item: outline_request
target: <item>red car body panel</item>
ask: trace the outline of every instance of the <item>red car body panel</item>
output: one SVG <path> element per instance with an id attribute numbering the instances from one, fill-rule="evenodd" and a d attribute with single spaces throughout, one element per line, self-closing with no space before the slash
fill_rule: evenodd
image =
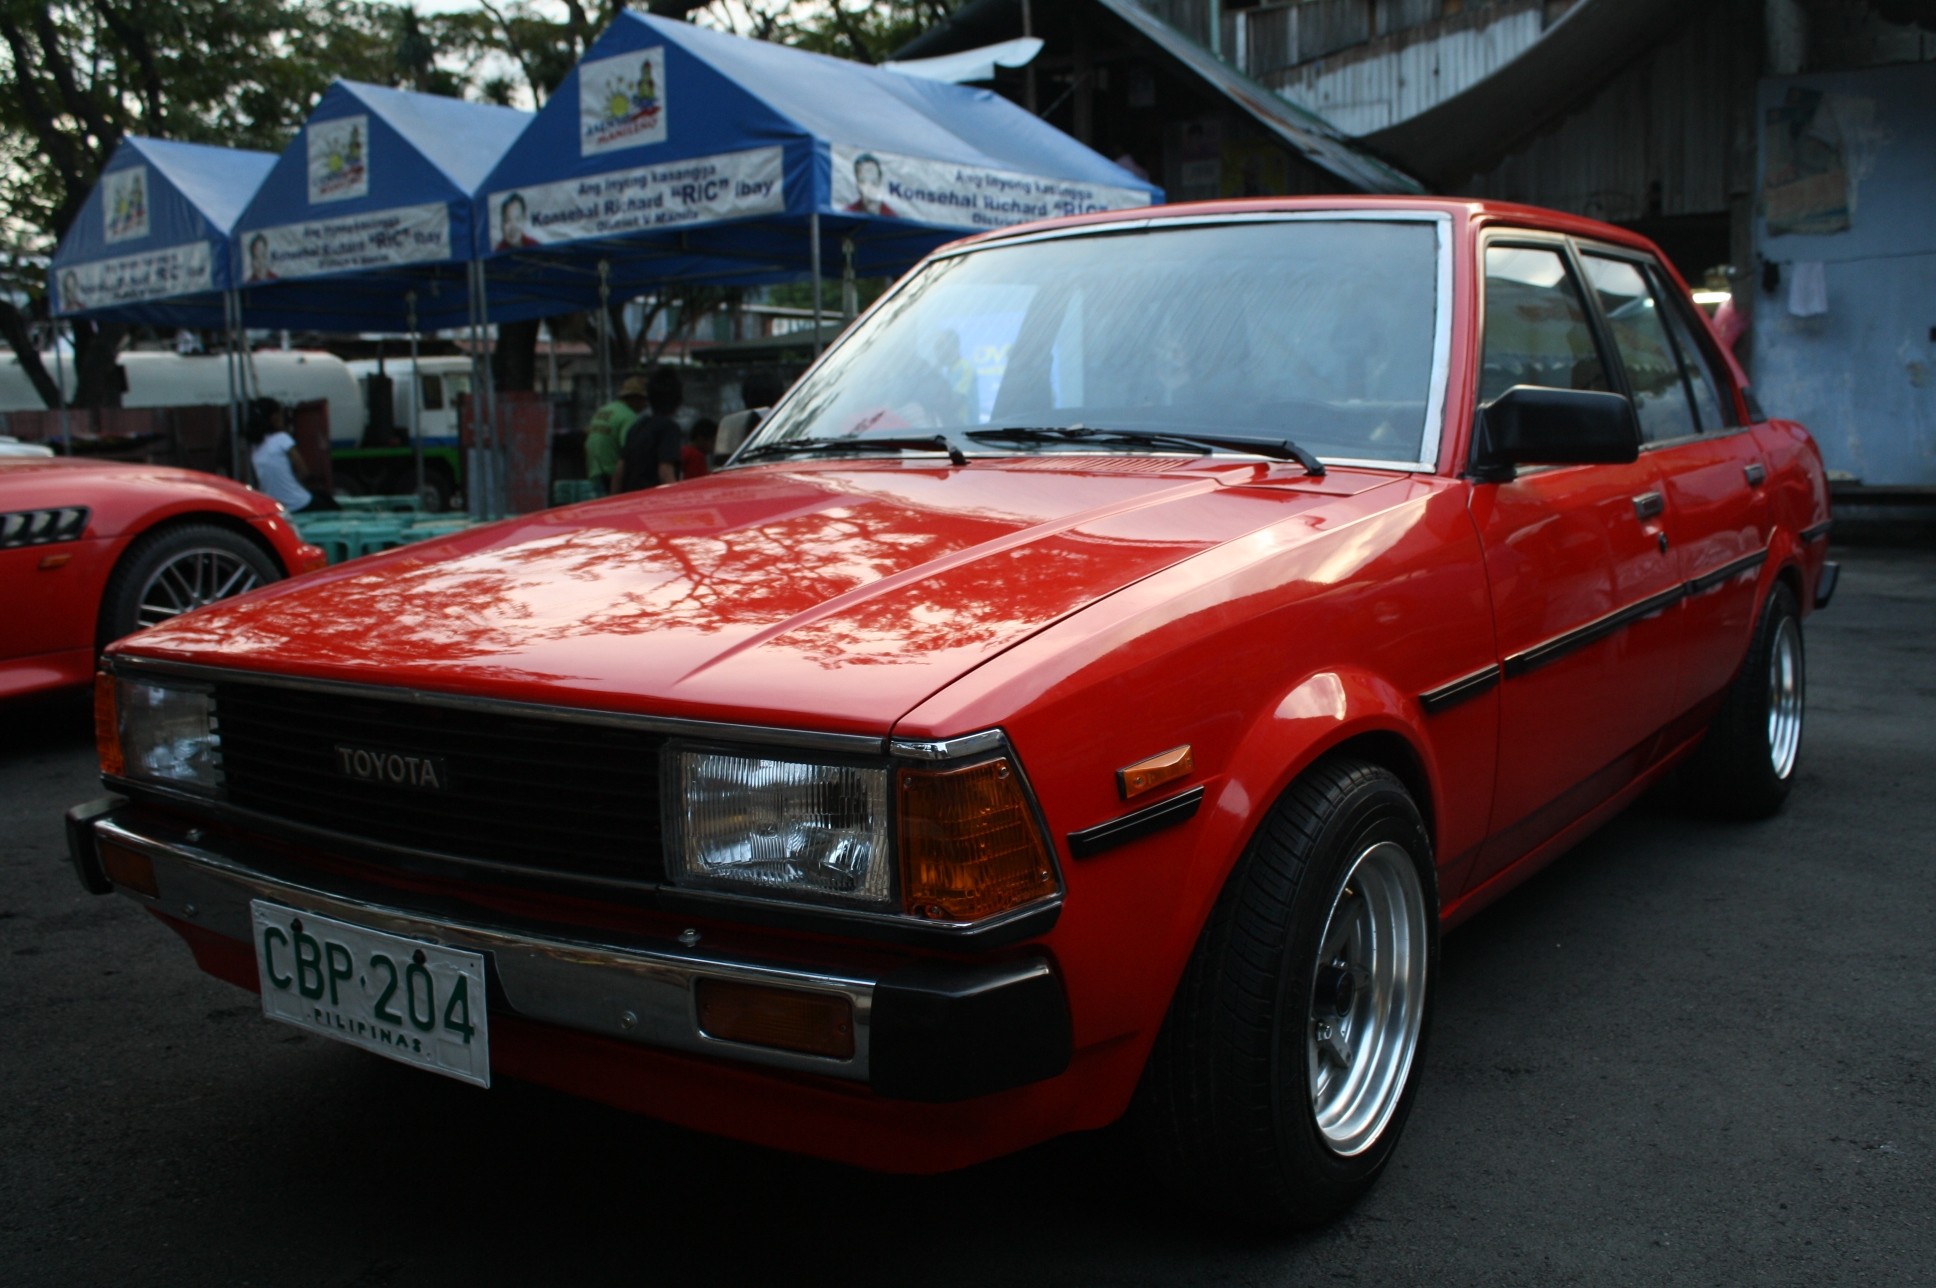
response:
<path id="1" fill-rule="evenodd" d="M 1156 220 L 1278 210 L 1429 211 L 1450 221 L 1453 320 L 1437 473 L 1335 466 L 1316 479 L 1291 462 L 1097 455 L 974 459 L 964 467 L 889 458 L 742 467 L 680 485 L 539 514 L 400 550 L 182 617 L 115 646 L 118 657 L 561 707 L 925 741 L 1001 728 L 1022 765 L 1058 859 L 1064 893 L 1052 929 L 989 951 L 878 945 L 826 931 L 751 927 L 722 916 L 580 906 L 395 874 L 392 886 L 589 926 L 671 935 L 683 927 L 769 957 L 812 963 L 1046 957 L 1067 991 L 1074 1057 L 1061 1075 L 952 1104 L 908 1103 L 822 1077 L 769 1072 L 505 1018 L 492 1038 L 499 1069 L 712 1132 L 892 1170 L 939 1171 L 1115 1119 L 1126 1107 L 1204 921 L 1265 811 L 1317 760 L 1348 746 L 1398 773 L 1417 801 L 1433 840 L 1440 920 L 1453 925 L 1512 886 L 1637 794 L 1696 742 L 1740 664 L 1773 585 L 1786 581 L 1806 614 L 1823 569 L 1828 500 L 1819 455 L 1801 427 L 1780 420 L 1644 452 L 1632 465 L 1553 467 L 1483 487 L 1466 478 L 1477 398 L 1485 236 L 1522 228 L 1654 253 L 1645 241 L 1595 222 L 1498 203 L 1330 198 L 1165 208 Z M 1091 859 L 1072 858 L 1067 838 L 1124 815 L 1118 768 L 1187 743 L 1203 805 L 1189 821 Z M 1705 588 L 1634 620 L 1612 638 L 1514 674 L 1515 658 L 1697 581 Z M 207 971 L 255 988 L 251 946 L 172 919 Z M 1489 671 L 1513 677 L 1439 710 L 1425 698 Z M 1666 499 L 1658 515 L 1636 517 L 1635 498 L 1658 490 Z M 334 855 L 300 854 L 325 874 L 352 871 Z M 1058 221 L 1052 229 L 1121 221 L 1119 214 Z"/>
<path id="2" fill-rule="evenodd" d="M 220 476 L 172 467 L 66 458 L 0 458 L 0 514 L 85 507 L 90 515 L 79 541 L 0 548 L 0 695 L 0 699 L 92 682 L 102 593 L 119 560 L 134 541 L 163 524 L 208 520 L 251 535 L 289 575 L 322 565 L 322 552 L 305 544 L 275 500 Z"/>

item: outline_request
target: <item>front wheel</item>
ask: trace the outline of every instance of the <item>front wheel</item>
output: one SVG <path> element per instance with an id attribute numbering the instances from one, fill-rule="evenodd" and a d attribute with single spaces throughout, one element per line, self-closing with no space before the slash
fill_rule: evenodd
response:
<path id="1" fill-rule="evenodd" d="M 104 590 L 99 619 L 98 640 L 101 645 L 194 608 L 223 599 L 280 579 L 283 574 L 271 557 L 244 536 L 212 524 L 192 523 L 158 529 L 137 539 L 122 556 Z"/>
<path id="2" fill-rule="evenodd" d="M 1795 596 L 1786 584 L 1777 583 L 1768 598 L 1742 669 L 1730 688 L 1688 770 L 1696 799 L 1712 811 L 1732 818 L 1755 819 L 1772 815 L 1783 805 L 1791 788 L 1799 756 L 1805 700 L 1805 654 Z"/>
<path id="3" fill-rule="evenodd" d="M 1392 1154 L 1414 1098 L 1436 972 L 1438 935 L 1430 845 L 1417 809 L 1400 781 L 1380 767 L 1341 758 L 1315 766 L 1277 804 L 1240 860 L 1204 929 L 1151 1057 L 1135 1110 L 1136 1127 L 1157 1174 L 1188 1201 L 1243 1224 L 1284 1229 L 1317 1224 L 1350 1206 L 1372 1185 Z"/>

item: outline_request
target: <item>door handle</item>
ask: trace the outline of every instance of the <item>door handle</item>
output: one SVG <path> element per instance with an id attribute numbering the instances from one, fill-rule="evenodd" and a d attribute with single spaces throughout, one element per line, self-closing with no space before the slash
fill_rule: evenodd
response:
<path id="1" fill-rule="evenodd" d="M 1744 473 L 1748 483 L 1752 487 L 1761 487 L 1766 480 L 1766 472 L 1764 466 L 1758 462 L 1748 464 L 1744 468 Z"/>
<path id="2" fill-rule="evenodd" d="M 1632 500 L 1637 517 L 1642 521 L 1658 517 L 1664 510 L 1664 497 L 1659 491 L 1651 491 L 1634 496 Z"/>

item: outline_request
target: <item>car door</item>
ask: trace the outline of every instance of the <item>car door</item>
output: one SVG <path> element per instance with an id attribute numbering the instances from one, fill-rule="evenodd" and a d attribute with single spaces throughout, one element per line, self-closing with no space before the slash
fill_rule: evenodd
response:
<path id="1" fill-rule="evenodd" d="M 1647 762 L 1656 733 L 1673 713 L 1681 632 L 1679 565 L 1667 539 L 1664 487 L 1658 458 L 1644 452 L 1632 463 L 1524 468 L 1509 482 L 1475 482 L 1470 495 L 1471 514 L 1480 536 L 1493 606 L 1501 675 L 1499 756 L 1489 841 L 1472 872 L 1474 885 L 1540 844 L 1625 785 Z M 1562 239 L 1493 238 L 1486 246 L 1480 405 L 1518 384 L 1602 391 L 1615 388 L 1602 326 L 1589 307 L 1573 251 Z"/>
<path id="2" fill-rule="evenodd" d="M 1648 256 L 1610 248 L 1584 247 L 1581 256 L 1586 276 L 1602 309 L 1641 422 L 1644 452 L 1656 458 L 1667 506 L 1667 530 L 1687 595 L 1684 657 L 1678 684 L 1680 709 L 1693 708 L 1725 687 L 1744 658 L 1755 614 L 1759 569 L 1767 557 L 1772 509 L 1767 490 L 1767 466 L 1754 435 L 1741 428 L 1730 391 L 1716 377 L 1716 362 L 1700 338 L 1706 329 L 1691 315 L 1691 305 Z"/>

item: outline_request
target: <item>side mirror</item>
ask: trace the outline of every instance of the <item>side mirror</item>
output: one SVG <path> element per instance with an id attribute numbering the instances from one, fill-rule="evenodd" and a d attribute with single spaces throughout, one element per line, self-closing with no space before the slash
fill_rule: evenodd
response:
<path id="1" fill-rule="evenodd" d="M 1638 459 L 1639 425 L 1631 400 L 1616 393 L 1516 385 L 1481 409 L 1471 477 L 1480 482 L 1510 482 L 1518 465 L 1628 463 Z"/>

